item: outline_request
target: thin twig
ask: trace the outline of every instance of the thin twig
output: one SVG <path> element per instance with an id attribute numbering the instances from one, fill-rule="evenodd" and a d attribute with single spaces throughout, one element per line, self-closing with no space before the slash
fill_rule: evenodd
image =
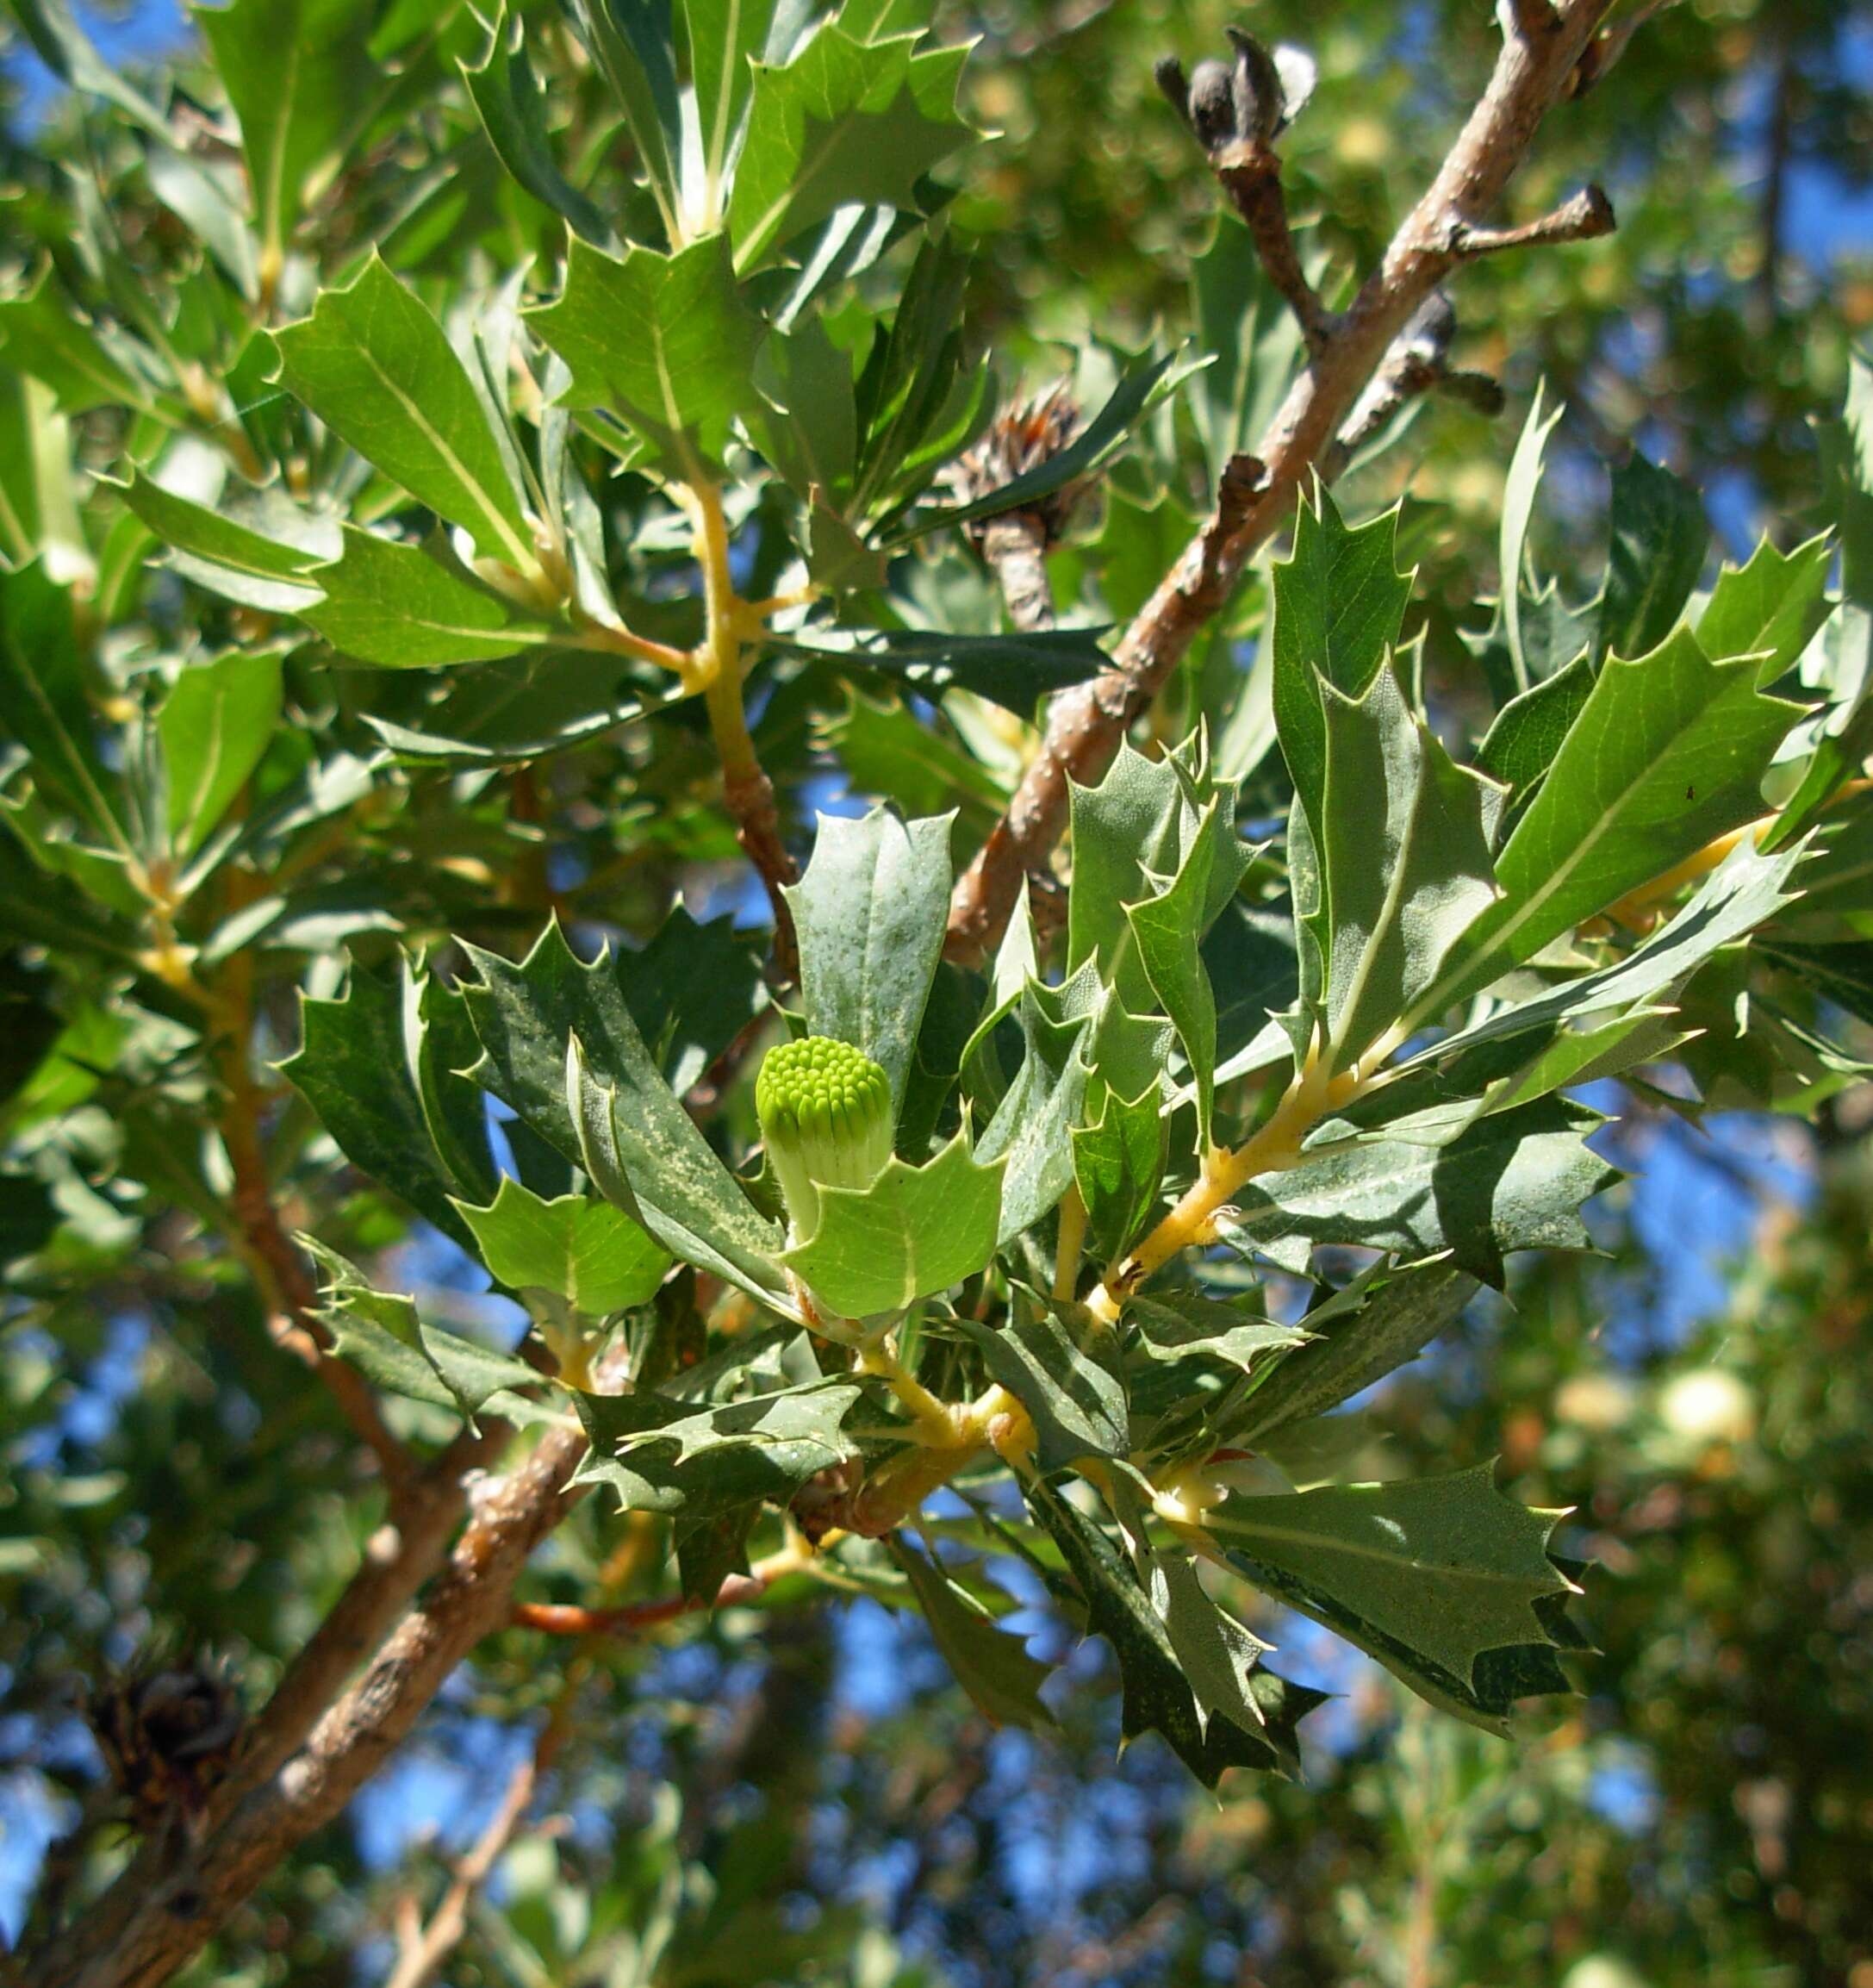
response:
<path id="1" fill-rule="evenodd" d="M 1546 215 L 1521 226 L 1504 228 L 1481 227 L 1453 216 L 1449 238 L 1451 248 L 1461 259 L 1472 259 L 1490 253 L 1527 246 L 1573 242 L 1599 238 L 1614 232 L 1617 221 L 1609 196 L 1596 183 L 1581 190 Z"/>
<path id="2" fill-rule="evenodd" d="M 383 1422 L 370 1387 L 354 1368 L 327 1356 L 331 1337 L 316 1317 L 317 1295 L 308 1265 L 281 1223 L 260 1133 L 261 1094 L 248 1063 L 252 1007 L 251 960 L 236 960 L 222 992 L 226 1003 L 220 1063 L 227 1099 L 219 1126 L 233 1176 L 228 1206 L 234 1237 L 269 1310 L 269 1329 L 275 1341 L 320 1377 L 358 1436 L 374 1455 L 394 1497 L 412 1474 L 412 1458 Z"/>
<path id="3" fill-rule="evenodd" d="M 747 1574 L 729 1574 L 712 1597 L 671 1595 L 611 1607 L 592 1608 L 564 1604 L 516 1603 L 510 1617 L 513 1625 L 558 1636 L 630 1636 L 706 1610 L 744 1605 L 758 1599 L 781 1574 L 799 1571 L 801 1563 L 796 1554 L 781 1555 L 772 1567 L 760 1562 Z"/>
<path id="4" fill-rule="evenodd" d="M 1044 563 L 1049 535 L 1045 520 L 1032 511 L 1016 511 L 987 520 L 980 533 L 982 557 L 995 576 L 1013 626 L 1024 633 L 1042 633 L 1055 627 L 1055 612 Z"/>
<path id="5" fill-rule="evenodd" d="M 1606 15 L 1611 0 L 1562 0 L 1552 33 L 1507 36 L 1489 85 L 1438 172 L 1323 346 L 1300 374 L 1255 451 L 1268 473 L 1254 498 L 1233 514 L 1220 504 L 1126 631 L 1108 669 L 1054 701 L 1043 739 L 1001 820 L 952 894 L 947 950 L 952 960 L 976 964 L 998 944 L 1025 874 L 1043 865 L 1067 825 L 1070 782 L 1092 785 L 1105 773 L 1133 720 L 1145 709 L 1200 631 L 1225 605 L 1248 558 L 1292 518 L 1298 495 L 1326 458 L 1360 394 L 1415 312 L 1460 259 L 1448 243 L 1453 222 L 1480 226 L 1530 147 L 1544 115 L 1570 90 L 1575 65 Z"/>
<path id="6" fill-rule="evenodd" d="M 1291 234 L 1278 155 L 1268 145 L 1241 140 L 1212 155 L 1212 169 L 1248 227 L 1266 273 L 1295 315 L 1310 355 L 1322 351 L 1335 321 L 1305 274 Z"/>
<path id="7" fill-rule="evenodd" d="M 705 701 L 722 770 L 725 806 L 736 826 L 737 839 L 762 879 L 775 920 L 773 954 L 775 975 L 784 984 L 798 975 L 798 945 L 786 888 L 798 880 L 799 870 L 782 838 L 772 784 L 762 766 L 746 720 L 743 695 L 742 626 L 748 609 L 736 593 L 730 571 L 728 533 L 719 489 L 700 480 L 688 493 L 695 522 L 695 549 L 703 575 L 708 632 L 700 655 L 706 659 Z"/>
<path id="8" fill-rule="evenodd" d="M 469 1907 L 513 1836 L 571 1729 L 573 1707 L 584 1667 L 571 1667 L 531 1753 L 516 1768 L 500 1803 L 472 1848 L 461 1858 L 442 1899 L 426 1925 L 417 1916 L 414 1898 L 407 1900 L 411 1923 L 399 1925 L 399 1958 L 383 1988 L 426 1988 L 466 1934 Z"/>

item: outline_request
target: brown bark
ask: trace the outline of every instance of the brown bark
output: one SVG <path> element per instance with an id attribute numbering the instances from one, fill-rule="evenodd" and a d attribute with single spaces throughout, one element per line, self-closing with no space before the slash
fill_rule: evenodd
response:
<path id="1" fill-rule="evenodd" d="M 1109 667 L 1089 682 L 1059 695 L 1052 707 L 1042 745 L 996 827 L 952 894 L 947 955 L 960 963 L 980 963 L 998 943 L 1026 872 L 1042 866 L 1067 826 L 1070 780 L 1090 785 L 1105 772 L 1127 732 L 1170 675 L 1199 630 L 1225 606 L 1247 560 L 1290 520 L 1308 479 L 1327 463 L 1342 424 L 1416 310 L 1465 256 L 1464 231 L 1482 228 L 1550 109 L 1571 91 L 1576 69 L 1609 8 L 1611 0 L 1542 0 L 1521 8 L 1484 94 L 1430 186 L 1399 227 L 1379 265 L 1311 356 L 1256 450 L 1267 477 L 1246 503 L 1221 490 L 1217 509 L 1126 631 Z"/>
<path id="2" fill-rule="evenodd" d="M 285 1854 L 338 1813 L 403 1739 L 455 1666 L 509 1617 L 512 1589 L 534 1546 L 555 1527 L 580 1494 L 567 1486 L 587 1448 L 582 1430 L 554 1429 L 520 1467 L 476 1496 L 474 1515 L 431 1592 L 408 1611 L 358 1677 L 327 1710 L 323 1693 L 347 1655 L 371 1640 L 370 1631 L 420 1556 L 395 1559 L 394 1574 L 364 1571 L 320 1634 L 318 1659 L 302 1656 L 259 1724 L 270 1755 L 295 1726 L 307 1729 L 303 1747 L 256 1783 L 250 1767 L 192 1844 L 149 1841 L 98 1902 L 29 1961 L 24 1978 L 37 1988 L 153 1988 L 195 1955 Z M 279 1729 L 267 1731 L 278 1707 Z"/>

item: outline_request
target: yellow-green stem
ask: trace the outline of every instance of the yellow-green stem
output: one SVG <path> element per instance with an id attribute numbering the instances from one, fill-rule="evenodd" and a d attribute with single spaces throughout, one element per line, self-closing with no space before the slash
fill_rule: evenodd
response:
<path id="1" fill-rule="evenodd" d="M 1087 1226 L 1087 1209 L 1076 1184 L 1069 1187 L 1060 1206 L 1055 1273 L 1051 1293 L 1055 1299 L 1068 1300 L 1074 1297 Z"/>
<path id="2" fill-rule="evenodd" d="M 1295 1165 L 1308 1133 L 1329 1113 L 1356 1098 L 1372 1081 L 1370 1072 L 1382 1062 L 1384 1050 L 1377 1050 L 1367 1070 L 1356 1067 L 1332 1076 L 1330 1057 L 1323 1052 L 1308 1059 L 1262 1126 L 1239 1148 L 1211 1148 L 1196 1181 L 1132 1254 L 1110 1271 L 1088 1305 L 1098 1317 L 1116 1321 L 1123 1299 L 1182 1250 L 1214 1241 L 1216 1213 L 1252 1179 Z"/>

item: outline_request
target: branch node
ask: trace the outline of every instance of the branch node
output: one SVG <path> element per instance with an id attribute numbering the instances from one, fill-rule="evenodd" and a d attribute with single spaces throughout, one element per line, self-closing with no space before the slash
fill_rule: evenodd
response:
<path id="1" fill-rule="evenodd" d="M 1561 25 L 1560 17 L 1551 0 L 1505 0 L 1502 11 L 1505 27 L 1530 41 L 1540 41 L 1553 34 Z"/>
<path id="2" fill-rule="evenodd" d="M 1614 231 L 1617 221 L 1610 198 L 1597 184 L 1591 184 L 1546 215 L 1517 227 L 1497 228 L 1480 226 L 1455 215 L 1449 217 L 1445 242 L 1448 252 L 1461 260 L 1473 259 L 1490 253 L 1528 246 L 1583 241 L 1605 236 Z"/>

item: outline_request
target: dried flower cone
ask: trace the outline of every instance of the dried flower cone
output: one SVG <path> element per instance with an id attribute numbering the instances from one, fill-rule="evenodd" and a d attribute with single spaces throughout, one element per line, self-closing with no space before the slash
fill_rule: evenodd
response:
<path id="1" fill-rule="evenodd" d="M 1054 610 L 1044 568 L 1045 552 L 1062 536 L 1086 487 L 1083 480 L 1068 483 L 1021 508 L 971 521 L 963 527 L 996 575 L 1013 625 L 1028 633 L 1053 626 Z M 984 437 L 954 465 L 945 479 L 945 495 L 956 503 L 973 504 L 990 496 L 1017 478 L 1042 467 L 1073 441 L 1081 425 L 1081 413 L 1064 381 L 1039 396 L 1011 403 L 1000 413 Z"/>

